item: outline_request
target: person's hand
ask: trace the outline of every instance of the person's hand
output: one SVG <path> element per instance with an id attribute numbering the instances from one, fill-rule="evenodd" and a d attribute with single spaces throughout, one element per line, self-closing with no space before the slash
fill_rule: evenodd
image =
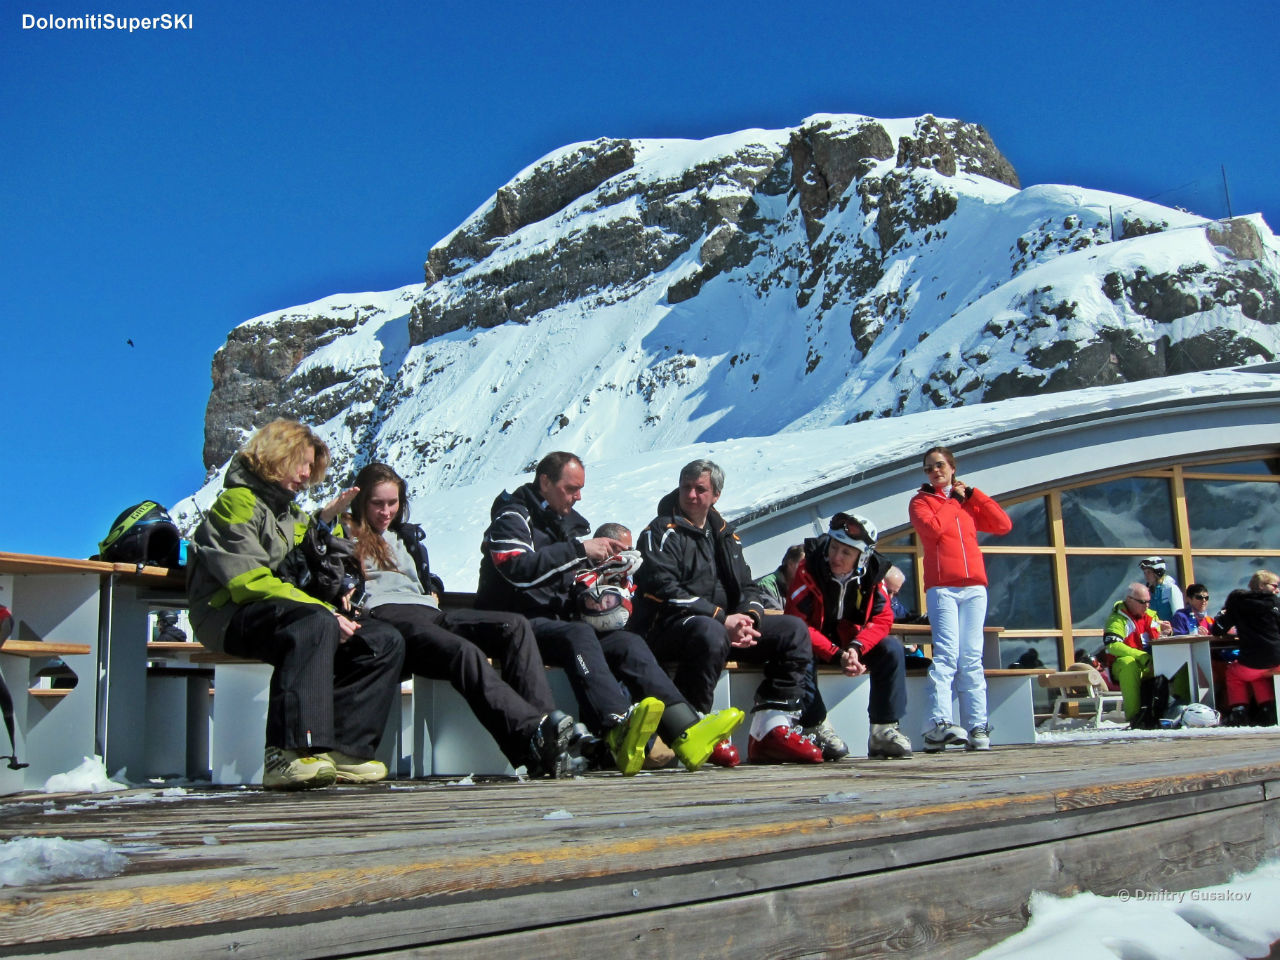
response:
<path id="1" fill-rule="evenodd" d="M 952 488 L 952 495 L 958 499 L 963 500 L 967 499 L 969 492 L 967 485 L 957 479 L 953 479 Z"/>
<path id="2" fill-rule="evenodd" d="M 339 612 L 344 615 L 350 617 L 353 611 L 352 603 L 357 587 L 353 587 L 340 597 L 337 606 Z"/>
<path id="3" fill-rule="evenodd" d="M 343 491 L 320 510 L 320 518 L 327 524 L 332 524 L 339 514 L 345 512 L 359 491 L 359 487 L 352 487 Z"/>
<path id="4" fill-rule="evenodd" d="M 727 616 L 724 625 L 729 637 L 730 646 L 736 648 L 747 648 L 755 646 L 760 635 L 750 615 L 738 613 Z"/>
<path id="5" fill-rule="evenodd" d="M 1168 636 L 1172 635 L 1172 626 L 1170 622 L 1164 621 L 1158 621 L 1161 636 Z"/>
<path id="6" fill-rule="evenodd" d="M 851 647 L 844 650 L 841 655 L 840 661 L 844 672 L 846 676 L 857 676 L 867 672 L 867 666 L 861 662 L 859 654 L 856 648 Z"/>
<path id="7" fill-rule="evenodd" d="M 353 636 L 361 625 L 340 613 L 335 612 L 341 635 L 339 643 L 344 642 Z"/>
<path id="8" fill-rule="evenodd" d="M 1211 629 L 1207 622 L 1202 620 L 1198 625 L 1198 634 L 1207 636 L 1211 634 Z"/>
<path id="9" fill-rule="evenodd" d="M 582 541 L 586 556 L 593 561 L 600 562 L 605 560 L 628 549 L 626 545 L 617 539 L 606 537 L 600 537 Z"/>

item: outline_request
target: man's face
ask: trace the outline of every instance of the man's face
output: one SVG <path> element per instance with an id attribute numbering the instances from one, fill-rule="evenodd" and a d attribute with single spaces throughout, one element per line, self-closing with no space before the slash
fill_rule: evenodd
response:
<path id="1" fill-rule="evenodd" d="M 539 492 L 552 511 L 561 516 L 567 516 L 581 499 L 581 492 L 585 484 L 585 470 L 579 461 L 570 461 L 564 466 L 558 481 L 552 482 L 548 476 L 544 474 L 538 476 Z"/>
<path id="2" fill-rule="evenodd" d="M 704 526 L 710 509 L 719 500 L 719 495 L 713 492 L 709 471 L 704 471 L 698 478 L 690 480 L 682 480 L 680 484 L 679 497 L 681 511 L 696 527 Z"/>
<path id="3" fill-rule="evenodd" d="M 1143 614 L 1148 608 L 1150 603 L 1150 596 L 1149 591 L 1135 588 L 1125 596 L 1125 607 L 1132 615 L 1139 616 Z"/>

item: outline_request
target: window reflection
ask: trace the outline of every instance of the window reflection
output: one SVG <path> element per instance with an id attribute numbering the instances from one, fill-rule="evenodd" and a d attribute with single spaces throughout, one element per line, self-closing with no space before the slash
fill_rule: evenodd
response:
<path id="1" fill-rule="evenodd" d="M 1253 573 L 1260 569 L 1280 571 L 1280 557 L 1193 557 L 1197 582 L 1204 584 L 1210 592 L 1209 610 L 1215 614 L 1224 604 L 1227 594 L 1233 590 L 1245 588 Z"/>
<path id="2" fill-rule="evenodd" d="M 1242 474 L 1247 475 L 1275 475 L 1280 474 L 1280 459 L 1265 459 L 1261 460 L 1238 461 L 1229 463 L 1218 463 L 1190 465 L 1185 468 L 1189 472 Z"/>
<path id="3" fill-rule="evenodd" d="M 1007 534 L 999 536 L 979 532 L 978 539 L 980 544 L 996 544 L 1002 546 L 1036 546 L 1041 547 L 1050 545 L 1045 499 L 1040 497 L 1035 499 L 1007 506 L 1002 504 L 1013 524 L 1012 530 Z"/>
<path id="4" fill-rule="evenodd" d="M 1068 577 L 1070 584 L 1070 604 L 1074 628 L 1101 628 L 1116 601 L 1121 599 L 1130 583 L 1143 581 L 1143 576 L 1138 566 L 1139 557 L 1127 556 L 1067 556 Z M 1185 583 L 1174 557 L 1166 556 L 1169 570 L 1181 587 Z"/>
<path id="5" fill-rule="evenodd" d="M 1173 547 L 1173 518 L 1169 482 L 1161 478 L 1133 477 L 1064 490 L 1061 494 L 1065 541 L 1067 546 L 1126 547 L 1141 547 L 1148 544 L 1151 548 L 1168 549 Z"/>
<path id="6" fill-rule="evenodd" d="M 1280 484 L 1258 481 L 1244 482 L 1187 479 L 1185 483 L 1191 542 L 1196 548 L 1253 550 L 1280 547 Z"/>
<path id="7" fill-rule="evenodd" d="M 1058 652 L 1059 641 L 1056 637 L 1047 636 L 1043 637 L 1002 637 L 1000 641 L 1000 665 L 1006 668 L 1021 669 L 1047 668 L 1052 669 L 1062 669 Z"/>
<path id="8" fill-rule="evenodd" d="M 1012 629 L 1033 629 L 1054 628 L 1058 627 L 1052 577 L 1052 557 L 1045 555 L 1025 555 L 986 553 L 984 557 L 988 581 L 988 603 L 986 623 Z"/>

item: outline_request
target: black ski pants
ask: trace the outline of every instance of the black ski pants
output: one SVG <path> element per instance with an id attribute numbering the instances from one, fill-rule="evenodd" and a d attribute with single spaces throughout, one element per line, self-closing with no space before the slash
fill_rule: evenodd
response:
<path id="1" fill-rule="evenodd" d="M 588 623 L 535 617 L 529 620 L 546 664 L 564 668 L 579 706 L 579 717 L 593 733 L 601 734 L 619 723 L 633 703 L 646 697 L 655 697 L 669 707 L 686 701 L 655 659 L 650 649 L 639 635 L 623 630 L 599 634 Z"/>
<path id="2" fill-rule="evenodd" d="M 284 599 L 270 599 L 243 604 L 234 614 L 225 637 L 224 650 L 235 656 L 264 660 L 275 667 L 270 682 L 265 745 L 307 752 L 337 751 L 362 760 L 374 757 L 393 705 L 399 708 L 399 681 L 404 649 L 400 636 L 393 628 L 375 621 L 364 621 L 352 637 L 343 639 L 334 612 L 321 604 Z"/>
<path id="3" fill-rule="evenodd" d="M 756 704 L 794 712 L 800 709 L 804 683 L 812 662 L 812 646 L 805 623 L 790 615 L 764 615 L 758 627 L 761 636 L 753 647 L 731 648 L 727 630 L 721 622 L 709 616 L 692 616 L 656 624 L 648 633 L 648 642 L 660 662 L 676 662 L 675 684 L 693 707 L 705 713 L 711 710 L 715 686 L 729 659 L 763 666 L 764 679 L 756 691 Z"/>
<path id="4" fill-rule="evenodd" d="M 372 609 L 370 616 L 395 628 L 405 640 L 404 671 L 408 674 L 449 681 L 515 767 L 529 762 L 530 741 L 542 718 L 556 708 L 531 626 L 522 615 L 493 611 L 459 610 L 443 611 L 423 604 L 382 604 Z M 500 660 L 501 674 L 490 665 L 488 656 Z"/>

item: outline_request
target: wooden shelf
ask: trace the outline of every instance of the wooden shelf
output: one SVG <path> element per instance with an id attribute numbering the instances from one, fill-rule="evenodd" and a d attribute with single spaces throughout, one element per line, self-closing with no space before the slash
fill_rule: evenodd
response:
<path id="1" fill-rule="evenodd" d="M 164 582 L 166 586 L 171 584 L 175 587 L 185 587 L 185 571 L 180 568 L 172 569 L 145 565 L 140 573 L 136 565 L 130 564 L 0 552 L 0 573 L 27 575 L 41 574 L 120 574 L 133 576 L 148 581 Z"/>
<path id="2" fill-rule="evenodd" d="M 71 643 L 62 643 L 50 641 L 30 641 L 10 639 L 0 645 L 0 653 L 34 658 L 41 657 L 54 657 L 89 654 L 92 648 L 89 644 Z"/>
<path id="3" fill-rule="evenodd" d="M 61 699 L 71 693 L 74 688 L 64 688 L 29 688 L 28 693 L 35 698 L 53 700 Z"/>
<path id="4" fill-rule="evenodd" d="M 201 654 L 206 652 L 206 648 L 197 641 L 152 641 L 147 643 L 147 651 L 149 655 L 170 653 L 179 654 Z"/>

